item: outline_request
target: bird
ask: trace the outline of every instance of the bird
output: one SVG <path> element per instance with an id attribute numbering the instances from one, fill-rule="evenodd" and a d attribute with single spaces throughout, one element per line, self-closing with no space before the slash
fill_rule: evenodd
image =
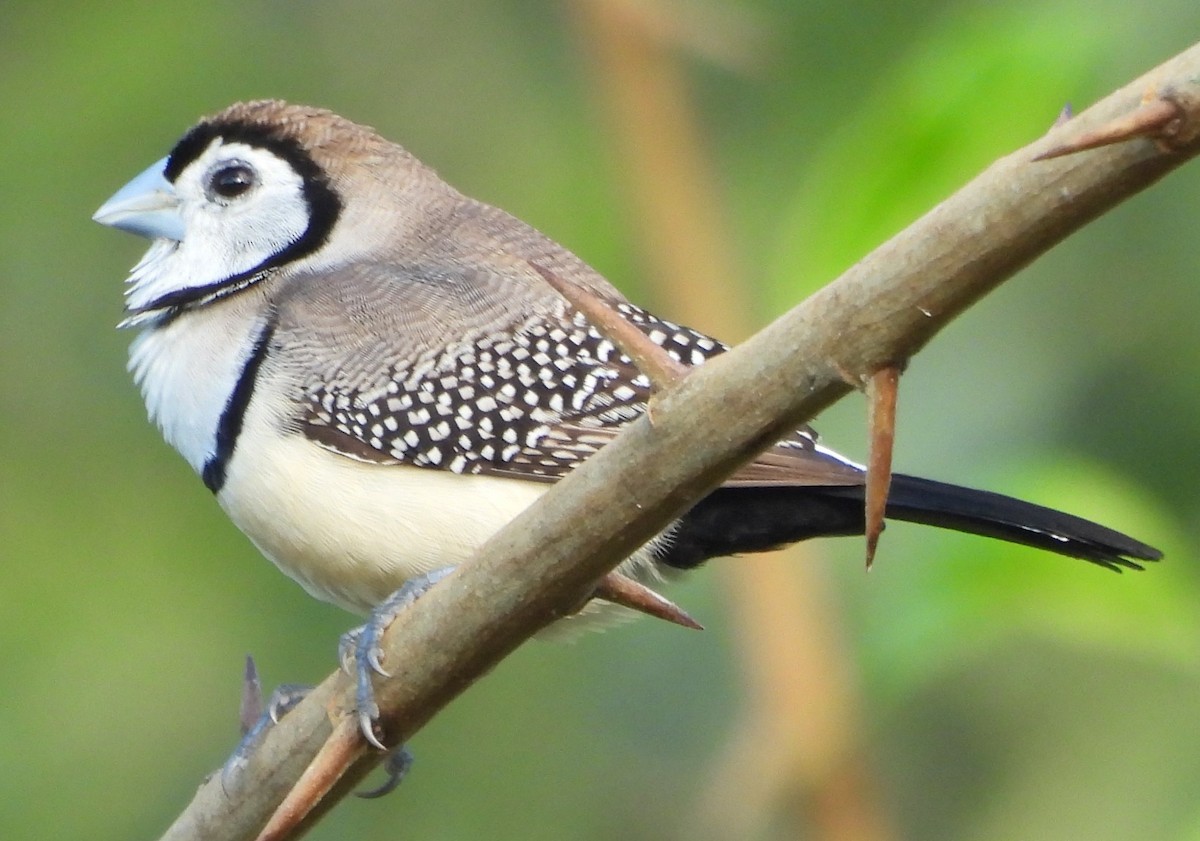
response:
<path id="1" fill-rule="evenodd" d="M 93 216 L 96 221 L 152 240 L 126 281 L 123 327 L 135 331 L 128 362 L 152 421 L 202 480 L 232 521 L 266 557 L 316 598 L 368 616 L 406 583 L 465 562 L 483 542 L 646 411 L 653 384 L 631 359 L 547 281 L 545 272 L 603 302 L 685 367 L 701 365 L 728 349 L 723 342 L 636 306 L 577 255 L 508 213 L 460 193 L 400 145 L 331 111 L 274 100 L 237 103 L 197 122 L 162 158 L 114 194 Z M 711 558 L 761 552 L 813 537 L 863 534 L 865 469 L 822 444 L 813 429 L 804 425 L 749 463 L 621 564 L 621 572 L 643 583 L 698 566 Z M 1120 571 L 1160 559 L 1159 549 L 1085 519 L 999 494 L 896 473 L 885 516 L 1024 544 Z"/>

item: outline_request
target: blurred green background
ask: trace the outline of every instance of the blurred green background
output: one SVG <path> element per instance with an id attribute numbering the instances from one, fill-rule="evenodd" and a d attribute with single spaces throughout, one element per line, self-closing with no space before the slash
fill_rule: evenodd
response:
<path id="1" fill-rule="evenodd" d="M 464 191 L 504 207 L 568 245 L 635 298 L 671 316 L 674 303 L 648 279 L 619 143 L 585 52 L 586 33 L 565 3 L 525 1 L 111 3 L 0 3 L 0 617 L 0 838 L 144 839 L 160 833 L 234 744 L 242 656 L 253 651 L 268 683 L 319 680 L 333 667 L 336 638 L 354 618 L 312 600 L 260 557 L 151 426 L 123 367 L 129 336 L 117 332 L 122 279 L 145 245 L 89 222 L 90 213 L 127 179 L 164 154 L 195 118 L 239 99 L 273 96 L 330 107 L 404 144 Z M 888 531 L 872 574 L 862 574 L 861 541 L 827 541 L 809 561 L 827 575 L 858 700 L 861 745 L 887 833 L 899 838 L 1200 839 L 1200 528 L 1200 398 L 1198 168 L 1193 164 L 1076 235 L 961 318 L 913 362 L 902 389 L 897 469 L 999 490 L 1099 519 L 1164 548 L 1168 561 L 1146 573 L 1116 576 L 1086 565 L 976 539 L 899 525 Z M 821 285 L 997 157 L 1045 132 L 1066 100 L 1080 108 L 1192 43 L 1200 20 L 1195 0 L 815 3 L 796 0 L 676 0 L 656 9 L 731 59 L 722 64 L 684 47 L 679 55 L 755 322 L 760 325 Z M 710 628 L 700 635 L 645 621 L 567 645 L 529 644 L 419 734 L 413 776 L 386 801 L 344 803 L 311 838 L 694 838 L 746 692 L 721 571 L 698 574 L 671 592 Z M 811 793 L 801 784 L 754 827 L 755 838 L 822 837 Z M 851 396 L 818 422 L 827 444 L 862 455 L 862 401 Z"/>

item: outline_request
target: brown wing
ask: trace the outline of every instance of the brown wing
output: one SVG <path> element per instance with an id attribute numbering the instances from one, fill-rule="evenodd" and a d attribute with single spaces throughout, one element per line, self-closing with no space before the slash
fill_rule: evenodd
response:
<path id="1" fill-rule="evenodd" d="M 381 266 L 375 266 L 376 298 L 370 306 L 335 298 L 347 285 L 322 282 L 319 277 L 299 288 L 305 305 L 294 313 L 282 302 L 277 337 L 297 356 L 305 355 L 326 374 L 300 391 L 296 427 L 310 439 L 341 455 L 384 465 L 408 465 L 545 482 L 556 481 L 615 437 L 626 424 L 643 413 L 652 388 L 648 379 L 580 314 L 555 297 L 539 312 L 478 313 L 475 327 L 433 353 L 388 340 L 395 329 L 409 336 L 420 329 L 429 347 L 439 327 L 427 323 L 404 295 L 404 287 L 423 282 L 443 298 L 442 309 L 478 307 L 477 278 L 390 268 L 404 283 L 380 284 Z M 817 447 L 815 433 L 805 427 L 734 476 L 731 485 L 861 484 L 860 470 Z M 629 304 L 613 302 L 623 315 L 670 355 L 687 365 L 698 365 L 728 349 L 723 344 L 696 331 L 657 318 Z M 342 314 L 337 331 L 320 329 L 319 316 L 327 309 Z M 348 327 L 344 313 L 355 316 Z"/>
<path id="2" fill-rule="evenodd" d="M 744 466 L 724 483 L 725 487 L 813 486 L 854 486 L 863 484 L 865 474 L 861 467 L 841 459 L 824 448 L 815 445 L 806 430 L 762 453 L 752 462 Z M 593 454 L 619 434 L 621 427 L 592 428 L 566 424 L 551 430 L 542 449 L 537 453 L 528 453 L 525 457 L 533 461 L 542 460 L 540 466 L 545 469 L 552 465 L 558 469 L 553 476 L 546 475 L 530 476 L 525 464 L 518 460 L 510 467 L 503 465 L 494 466 L 485 472 L 517 478 L 551 480 L 559 478 L 584 459 Z"/>

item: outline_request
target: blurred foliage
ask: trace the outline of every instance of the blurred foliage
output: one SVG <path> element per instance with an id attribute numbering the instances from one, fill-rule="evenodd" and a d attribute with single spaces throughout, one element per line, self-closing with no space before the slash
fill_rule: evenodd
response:
<path id="1" fill-rule="evenodd" d="M 121 278 L 144 246 L 88 222 L 91 211 L 200 116 L 238 99 L 271 95 L 331 107 L 405 144 L 459 187 L 524 217 L 581 254 L 637 299 L 651 300 L 616 183 L 621 169 L 566 13 L 555 2 L 459 0 L 147 3 L 0 4 L 0 549 L 4 559 L 0 709 L 0 835 L 6 838 L 151 838 L 234 745 L 241 657 L 255 651 L 268 681 L 317 680 L 333 666 L 336 636 L 354 620 L 310 599 L 259 557 L 150 426 L 123 369 L 128 336 L 117 333 Z M 864 578 L 857 541 L 829 545 L 866 700 L 871 752 L 902 835 L 915 838 L 1200 838 L 1200 680 L 1197 543 L 1200 344 L 1195 223 L 1200 174 L 1193 165 L 1075 236 L 958 321 L 912 364 L 902 395 L 898 468 L 1021 495 L 1105 521 L 1164 547 L 1169 561 L 1147 573 L 1120 576 L 986 541 L 902 525 L 888 531 L 876 569 Z M 1001 154 L 1045 131 L 1066 100 L 1082 106 L 1188 45 L 1200 15 L 1194 2 L 912 0 L 835 5 L 779 0 L 678 0 L 678 14 L 707 3 L 749 24 L 748 69 L 737 73 L 696 60 L 688 68 L 749 287 L 763 321 L 803 297 Z M 672 592 L 711 628 L 697 635 L 645 622 L 565 646 L 529 645 L 440 716 L 417 740 L 418 767 L 401 791 L 382 803 L 345 803 L 311 838 L 659 838 L 677 833 L 708 775 L 740 696 L 713 578 L 698 574 Z M 861 402 L 847 399 L 819 424 L 832 446 L 861 453 Z"/>

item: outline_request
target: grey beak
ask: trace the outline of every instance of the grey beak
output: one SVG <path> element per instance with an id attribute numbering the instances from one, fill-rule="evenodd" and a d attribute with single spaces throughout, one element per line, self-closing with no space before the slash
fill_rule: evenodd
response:
<path id="1" fill-rule="evenodd" d="M 173 186 L 163 175 L 168 158 L 163 158 L 126 184 L 96 211 L 92 218 L 101 224 L 153 239 L 166 239 L 180 241 L 184 238 L 185 226 L 179 211 L 179 202 Z"/>

